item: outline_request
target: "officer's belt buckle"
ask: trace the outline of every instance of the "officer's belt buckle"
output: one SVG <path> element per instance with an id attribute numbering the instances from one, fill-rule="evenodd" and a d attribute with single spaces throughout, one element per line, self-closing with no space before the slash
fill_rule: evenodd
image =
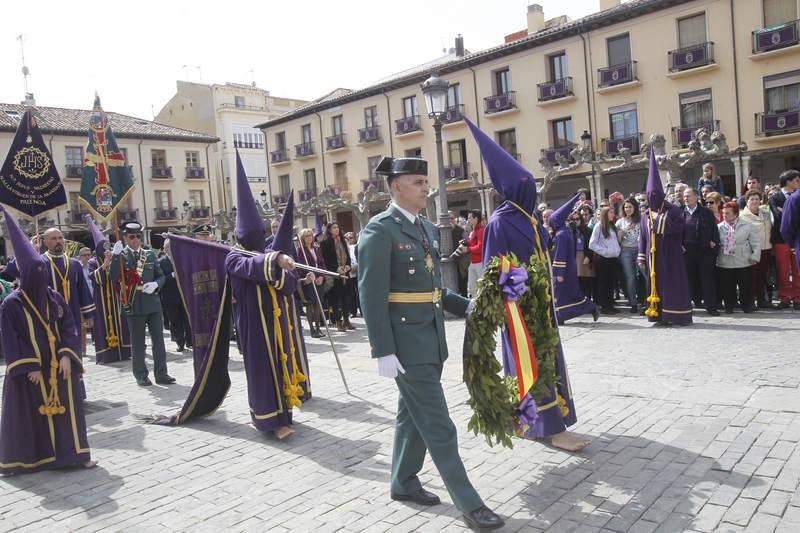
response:
<path id="1" fill-rule="evenodd" d="M 390 292 L 388 298 L 389 303 L 430 303 L 435 304 L 441 301 L 441 290 L 437 288 L 430 292 Z"/>

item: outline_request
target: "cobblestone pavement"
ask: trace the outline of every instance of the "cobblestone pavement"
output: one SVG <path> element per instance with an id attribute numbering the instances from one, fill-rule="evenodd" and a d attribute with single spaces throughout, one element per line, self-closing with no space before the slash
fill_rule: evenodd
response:
<path id="1" fill-rule="evenodd" d="M 460 380 L 463 321 L 448 321 L 448 335 L 452 356 L 445 368 L 444 384 L 454 420 L 460 432 L 460 449 L 471 478 L 487 504 L 507 518 L 507 531 L 612 531 L 616 532 L 737 531 L 800 531 L 800 350 L 800 313 L 788 311 L 708 318 L 700 312 L 691 328 L 652 328 L 640 317 L 601 318 L 599 324 L 578 320 L 562 329 L 579 422 L 573 429 L 594 439 L 585 452 L 571 456 L 539 442 L 516 440 L 514 450 L 488 447 L 484 440 L 467 433 L 466 389 Z M 211 417 L 178 428 L 141 424 L 138 416 L 176 411 L 191 387 L 192 366 L 190 353 L 169 355 L 170 371 L 179 385 L 137 388 L 127 365 L 87 366 L 89 438 L 97 469 L 45 472 L 0 479 L 0 531 L 315 531 L 461 531 L 465 528 L 430 460 L 422 474 L 423 484 L 440 495 L 444 504 L 428 509 L 391 501 L 387 495 L 397 391 L 393 382 L 377 377 L 361 319 L 354 321 L 359 330 L 334 336 L 353 395 L 346 395 L 328 347 L 321 341 L 309 339 L 314 398 L 295 413 L 297 433 L 285 443 L 250 428 L 242 359 L 233 347 L 230 368 L 233 384 L 223 407 Z"/>

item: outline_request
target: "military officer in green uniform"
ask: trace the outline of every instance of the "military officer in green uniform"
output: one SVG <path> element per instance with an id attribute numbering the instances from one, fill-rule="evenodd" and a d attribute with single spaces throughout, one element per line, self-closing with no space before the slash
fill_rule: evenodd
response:
<path id="1" fill-rule="evenodd" d="M 444 310 L 460 316 L 466 315 L 470 301 L 441 287 L 440 259 L 437 227 L 417 214 L 428 204 L 427 162 L 416 158 L 383 158 L 376 169 L 377 173 L 386 176 L 393 202 L 387 210 L 373 217 L 361 233 L 358 244 L 359 262 L 359 295 L 371 345 L 372 357 L 377 359 L 379 375 L 395 379 L 399 392 L 391 476 L 391 496 L 393 500 L 409 501 L 422 505 L 440 504 L 439 497 L 423 489 L 417 475 L 423 466 L 426 450 L 430 454 L 455 504 L 471 527 L 482 529 L 495 529 L 503 526 L 503 520 L 486 507 L 469 480 L 458 451 L 457 431 L 450 417 L 440 380 L 444 362 L 448 356 L 444 327 Z"/>
<path id="2" fill-rule="evenodd" d="M 142 226 L 137 222 L 127 222 L 122 228 L 125 244 L 118 240 L 111 251 L 110 272 L 112 280 L 121 283 L 122 308 L 128 322 L 132 347 L 132 366 L 134 377 L 140 386 L 152 386 L 145 361 L 145 325 L 149 329 L 153 354 L 156 383 L 166 385 L 176 382 L 167 372 L 166 353 L 163 336 L 163 317 L 162 306 L 157 292 L 164 284 L 165 278 L 157 260 L 156 253 L 152 250 L 142 248 Z"/>

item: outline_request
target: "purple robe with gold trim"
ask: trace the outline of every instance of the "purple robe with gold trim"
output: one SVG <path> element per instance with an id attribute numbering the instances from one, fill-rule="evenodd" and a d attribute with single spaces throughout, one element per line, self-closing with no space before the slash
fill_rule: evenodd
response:
<path id="1" fill-rule="evenodd" d="M 296 288 L 297 280 L 295 273 L 282 270 L 277 264 L 278 251 L 256 256 L 249 256 L 233 251 L 227 257 L 225 262 L 231 286 L 232 295 L 237 302 L 235 319 L 242 349 L 248 388 L 248 396 L 252 422 L 260 431 L 267 431 L 292 424 L 292 410 L 285 404 L 283 371 L 274 324 L 274 308 L 271 290 L 275 293 L 281 313 L 280 320 L 284 350 L 287 355 L 288 373 L 293 375 L 294 361 L 290 353 L 290 346 L 295 346 L 295 355 L 302 372 L 307 375 L 307 363 L 300 325 L 296 313 L 286 313 L 287 309 L 295 310 L 293 294 Z M 290 337 L 287 318 L 292 315 L 294 344 L 289 344 Z M 305 394 L 301 399 L 309 395 L 304 387 Z"/>
<path id="2" fill-rule="evenodd" d="M 108 271 L 102 267 L 98 268 L 96 259 L 89 259 L 92 271 L 90 278 L 94 288 L 93 295 L 95 305 L 93 334 L 97 364 L 105 364 L 130 359 L 131 355 L 131 343 L 127 320 L 122 320 L 119 299 L 114 287 L 115 282 L 111 280 Z M 117 337 L 117 347 L 110 346 L 109 341 L 112 335 Z"/>
<path id="3" fill-rule="evenodd" d="M 80 376 L 83 370 L 79 355 L 80 343 L 70 309 L 59 294 L 48 288 L 45 298 L 48 305 L 41 305 L 38 310 L 56 338 L 56 357 L 69 356 L 72 364 L 71 378 L 64 380 L 59 373 L 57 378 L 58 396 L 65 413 L 48 416 L 40 414 L 39 410 L 49 393 L 50 362 L 54 356 L 51 352 L 46 331 L 34 312 L 18 290 L 6 298 L 0 307 L 0 336 L 7 363 L 3 387 L 2 412 L 0 416 L 0 473 L 19 473 L 84 463 L 90 460 L 84 411 L 79 396 Z M 42 370 L 43 380 L 38 386 L 28 380 L 27 373 Z"/>
<path id="4" fill-rule="evenodd" d="M 575 231 L 568 227 L 563 227 L 556 232 L 553 241 L 553 280 L 557 318 L 561 322 L 586 314 L 591 313 L 595 310 L 595 304 L 587 298 L 581 289 L 578 281 L 576 257 L 576 244 Z M 558 277 L 564 278 L 559 282 Z"/>
<path id="5" fill-rule="evenodd" d="M 669 324 L 684 325 L 692 323 L 692 306 L 685 263 L 683 258 L 684 212 L 682 207 L 663 203 L 662 212 L 655 215 L 655 269 L 657 293 L 661 300 L 657 305 L 658 317 L 647 317 L 650 322 L 661 322 Z M 638 260 L 646 263 L 645 273 L 648 297 L 651 293 L 650 273 L 651 224 L 649 210 L 642 218 Z"/>

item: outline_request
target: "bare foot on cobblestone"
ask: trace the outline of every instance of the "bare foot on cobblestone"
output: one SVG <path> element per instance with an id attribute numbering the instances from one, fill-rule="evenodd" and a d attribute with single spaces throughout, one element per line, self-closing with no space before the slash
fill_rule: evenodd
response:
<path id="1" fill-rule="evenodd" d="M 583 439 L 568 431 L 565 431 L 560 433 L 553 435 L 551 439 L 551 443 L 554 447 L 573 452 L 581 450 L 590 444 L 590 440 Z"/>
<path id="2" fill-rule="evenodd" d="M 296 432 L 291 428 L 286 426 L 282 426 L 277 428 L 273 431 L 276 437 L 280 440 L 282 440 Z"/>
<path id="3" fill-rule="evenodd" d="M 90 461 L 84 462 L 81 466 L 88 469 L 96 467 L 98 465 L 97 461 L 91 460 Z"/>

